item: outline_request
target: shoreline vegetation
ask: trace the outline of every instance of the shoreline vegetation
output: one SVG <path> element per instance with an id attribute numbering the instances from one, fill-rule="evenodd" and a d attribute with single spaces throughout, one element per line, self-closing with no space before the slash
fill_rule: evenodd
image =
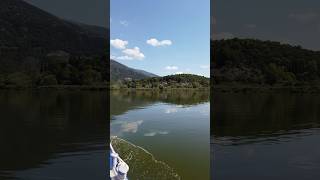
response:
<path id="1" fill-rule="evenodd" d="M 0 89 L 43 89 L 66 90 L 120 90 L 124 89 L 129 90 L 173 90 L 179 89 L 206 90 L 210 89 L 210 79 L 206 77 L 202 76 L 195 75 L 189 74 L 180 74 L 176 75 L 172 75 L 161 77 L 155 77 L 147 78 L 136 80 L 132 80 L 131 78 L 127 78 L 123 80 L 112 81 L 110 84 L 108 81 L 101 81 L 101 78 L 97 79 L 92 77 L 92 75 L 84 76 L 87 81 L 82 84 L 59 84 L 55 79 L 54 84 L 44 85 L 40 85 L 29 83 L 25 83 L 24 78 L 19 78 L 21 77 L 15 79 L 16 83 L 12 84 L 8 83 L 0 85 Z"/>
<path id="2" fill-rule="evenodd" d="M 174 75 L 170 75 L 162 77 L 153 77 L 136 80 L 132 80 L 131 78 L 127 78 L 123 80 L 120 80 L 111 82 L 110 90 L 111 89 L 145 89 L 143 90 L 150 89 L 157 89 L 161 90 L 166 89 L 209 89 L 210 87 L 210 79 L 206 77 L 190 74 L 178 74 Z"/>
<path id="3" fill-rule="evenodd" d="M 161 89 L 157 88 L 115 88 L 104 85 L 98 86 L 100 85 L 95 86 L 75 85 L 58 85 L 54 86 L 46 86 L 30 87 L 26 87 L 10 86 L 0 87 L 0 90 L 40 90 L 44 89 L 53 90 L 128 90 L 155 91 L 159 91 L 178 90 L 201 90 L 205 91 L 210 89 L 209 87 L 203 88 L 165 88 Z"/>
<path id="4" fill-rule="evenodd" d="M 105 55 L 72 55 L 64 51 L 60 50 L 45 54 L 39 55 L 39 57 L 31 56 L 22 59 L 22 63 L 18 64 L 13 58 L 3 58 L 2 60 L 6 64 L 0 68 L 0 89 L 35 89 L 44 88 L 59 89 L 63 88 L 70 89 L 70 88 L 99 89 L 103 87 L 107 88 L 109 79 L 109 69 L 108 60 Z M 14 56 L 18 56 L 17 52 Z"/>
<path id="5" fill-rule="evenodd" d="M 165 88 L 161 89 L 157 88 L 114 88 L 107 86 L 93 86 L 71 85 L 48 86 L 32 87 L 14 87 L 16 86 L 1 87 L 0 90 L 56 90 L 85 91 L 160 91 L 158 92 L 165 91 L 163 92 L 170 91 L 179 91 L 183 90 L 190 91 L 209 91 L 223 93 L 279 93 L 283 92 L 298 93 L 320 93 L 320 85 L 316 85 L 284 86 L 276 86 L 256 85 L 250 84 L 224 85 L 220 84 L 218 85 L 213 85 L 210 89 L 209 87 L 205 88 Z"/>

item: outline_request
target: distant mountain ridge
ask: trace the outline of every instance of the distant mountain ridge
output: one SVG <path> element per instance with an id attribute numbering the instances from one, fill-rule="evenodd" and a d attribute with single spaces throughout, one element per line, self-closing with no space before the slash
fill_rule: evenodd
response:
<path id="1" fill-rule="evenodd" d="M 110 59 L 110 77 L 111 81 L 123 80 L 129 78 L 133 80 L 137 80 L 147 78 L 153 77 L 157 77 L 159 76 L 154 74 L 143 70 L 134 69 L 124 65 L 114 60 Z"/>
<path id="2" fill-rule="evenodd" d="M 2 49 L 9 48 L 14 48 L 21 52 L 19 53 L 31 54 L 27 52 L 34 52 L 34 48 L 38 51 L 48 52 L 58 50 L 62 50 L 72 54 L 103 54 L 108 44 L 107 38 L 109 35 L 109 30 L 104 28 L 77 23 L 64 20 L 49 13 L 22 0 L 0 0 L 0 45 Z"/>
<path id="3" fill-rule="evenodd" d="M 109 80 L 109 62 L 108 58 L 109 38 L 109 29 L 101 27 L 65 20 L 49 13 L 22 0 L 0 0 L 0 88 L 31 88 L 47 86 L 86 86 L 95 87 L 102 86 L 107 87 Z"/>

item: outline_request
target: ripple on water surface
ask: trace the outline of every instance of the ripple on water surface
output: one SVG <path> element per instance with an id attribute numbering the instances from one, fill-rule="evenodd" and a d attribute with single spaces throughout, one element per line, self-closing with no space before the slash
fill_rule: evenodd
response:
<path id="1" fill-rule="evenodd" d="M 130 179 L 137 179 L 168 180 L 172 180 L 181 179 L 179 175 L 175 171 L 175 170 L 163 162 L 156 160 L 151 153 L 148 152 L 144 149 L 120 138 L 116 137 L 111 137 L 111 142 L 115 150 L 125 162 L 129 165 L 130 169 L 128 175 Z"/>

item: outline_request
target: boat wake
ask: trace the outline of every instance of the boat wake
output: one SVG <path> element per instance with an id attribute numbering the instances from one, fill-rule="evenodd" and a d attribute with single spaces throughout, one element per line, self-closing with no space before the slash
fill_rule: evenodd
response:
<path id="1" fill-rule="evenodd" d="M 174 180 L 181 179 L 175 170 L 165 163 L 161 161 L 156 160 L 153 155 L 144 149 L 129 142 L 120 138 L 114 136 L 110 138 L 111 143 L 116 151 L 125 162 L 129 165 L 130 169 L 128 175 L 129 179 L 142 179 L 163 180 Z"/>

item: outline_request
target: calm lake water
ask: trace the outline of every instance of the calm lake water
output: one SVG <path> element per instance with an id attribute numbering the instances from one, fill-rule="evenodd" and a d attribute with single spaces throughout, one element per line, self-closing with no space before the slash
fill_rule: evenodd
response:
<path id="1" fill-rule="evenodd" d="M 214 93 L 211 132 L 212 173 L 212 179 L 217 180 L 233 180 L 237 179 L 254 180 L 282 180 L 286 179 L 295 180 L 315 180 L 320 179 L 320 95 L 312 94 L 300 94 L 280 93 L 270 94 L 266 93 L 248 94 Z"/>
<path id="2" fill-rule="evenodd" d="M 105 143 L 108 136 L 108 122 L 107 111 L 108 105 L 107 96 L 107 92 L 65 91 L 41 91 L 37 92 L 21 91 L 0 91 L 0 152 L 0 179 L 44 180 L 51 180 L 55 179 L 68 180 L 72 179 L 83 180 L 98 180 L 107 178 L 106 165 L 106 151 L 107 147 Z"/>
<path id="3" fill-rule="evenodd" d="M 160 92 L 150 91 L 111 91 L 111 135 L 121 139 L 114 142 L 117 150 L 130 166 L 129 178 L 134 179 L 181 179 L 185 180 L 204 179 L 209 179 L 210 169 L 210 146 L 208 142 L 210 141 L 210 112 L 209 93 L 202 91 L 179 90 L 177 91 L 164 91 Z"/>

